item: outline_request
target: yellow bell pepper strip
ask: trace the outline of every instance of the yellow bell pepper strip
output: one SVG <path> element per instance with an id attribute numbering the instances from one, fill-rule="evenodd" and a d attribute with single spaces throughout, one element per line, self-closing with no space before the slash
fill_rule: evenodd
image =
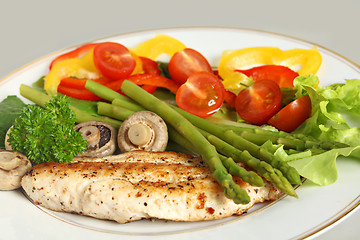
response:
<path id="1" fill-rule="evenodd" d="M 155 61 L 157 60 L 159 56 L 165 54 L 171 57 L 173 54 L 186 48 L 186 47 L 183 43 L 176 39 L 167 35 L 161 34 L 157 34 L 156 36 L 150 39 L 139 44 L 133 49 L 132 50 L 136 55 L 149 58 Z"/>
<path id="2" fill-rule="evenodd" d="M 129 50 L 131 55 L 132 55 L 136 62 L 136 64 L 134 69 L 132 73 L 131 74 L 131 75 L 144 73 L 143 68 L 143 64 L 141 59 L 134 51 L 130 50 Z"/>
<path id="3" fill-rule="evenodd" d="M 64 59 L 76 58 L 80 57 L 87 52 L 92 49 L 98 44 L 96 43 L 87 43 L 89 44 L 85 44 L 71 51 L 58 56 L 50 63 L 49 69 L 51 69 L 53 64 L 54 64 L 59 61 L 66 60 Z"/>
<path id="4" fill-rule="evenodd" d="M 71 77 L 91 79 L 96 79 L 102 76 L 95 66 L 93 59 L 93 50 L 90 50 L 83 56 L 79 58 L 71 58 L 60 61 L 54 63 L 49 73 L 45 78 L 45 83 L 44 88 L 49 95 L 53 96 L 57 95 L 57 89 L 62 79 L 67 77 Z"/>
<path id="5" fill-rule="evenodd" d="M 293 70 L 298 72 L 299 75 L 307 76 L 310 74 L 315 74 L 321 65 L 322 59 L 321 55 L 316 47 L 309 49 L 298 49 L 284 50 L 274 47 L 253 47 L 251 48 L 223 51 L 218 68 L 218 72 L 223 81 L 225 88 L 231 91 L 238 91 L 238 89 L 242 88 L 242 84 L 249 85 L 249 78 L 243 74 L 234 70 L 244 69 L 250 68 L 263 65 L 280 65 L 288 67 Z"/>

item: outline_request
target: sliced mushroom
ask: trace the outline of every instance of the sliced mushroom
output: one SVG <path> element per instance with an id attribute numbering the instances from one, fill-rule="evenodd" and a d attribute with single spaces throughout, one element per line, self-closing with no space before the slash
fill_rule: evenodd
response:
<path id="1" fill-rule="evenodd" d="M 0 150 L 0 190 L 13 190 L 18 188 L 22 185 L 20 183 L 22 178 L 28 170 L 30 170 L 32 166 L 28 158 L 24 155 L 20 153 L 6 150 Z"/>
<path id="2" fill-rule="evenodd" d="M 80 157 L 102 157 L 111 155 L 115 152 L 116 148 L 116 132 L 115 128 L 108 124 L 104 122 L 96 121 L 88 121 L 79 124 L 74 127 L 75 130 L 81 132 L 83 139 L 87 140 L 88 145 L 87 146 L 87 150 L 83 153 L 77 156 Z"/>
<path id="3" fill-rule="evenodd" d="M 167 127 L 163 119 L 156 114 L 152 112 L 148 111 L 140 111 L 133 114 L 126 119 L 122 124 L 119 130 L 118 135 L 118 145 L 121 151 L 124 152 L 135 150 L 156 151 L 164 151 L 166 148 L 168 140 L 168 134 Z"/>

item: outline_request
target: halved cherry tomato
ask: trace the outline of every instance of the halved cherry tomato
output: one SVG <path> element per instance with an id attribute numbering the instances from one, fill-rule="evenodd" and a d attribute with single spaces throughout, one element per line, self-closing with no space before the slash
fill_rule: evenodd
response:
<path id="1" fill-rule="evenodd" d="M 203 118 L 211 115 L 218 111 L 222 104 L 224 100 L 225 90 L 220 80 L 217 76 L 212 73 L 208 72 L 196 72 L 191 75 L 186 82 L 180 86 L 176 94 L 176 102 L 179 107 L 184 110 L 195 115 Z"/>
<path id="2" fill-rule="evenodd" d="M 185 83 L 190 75 L 196 72 L 200 72 L 204 71 L 208 72 L 212 72 L 212 68 L 207 60 L 202 54 L 195 50 L 190 48 L 187 48 L 183 50 L 175 53 L 172 57 L 169 62 L 168 68 L 171 78 L 178 82 L 182 84 Z"/>
<path id="3" fill-rule="evenodd" d="M 309 95 L 304 96 L 299 98 L 290 103 L 283 108 L 271 118 L 268 120 L 268 124 L 275 127 L 279 130 L 289 132 L 293 131 L 298 127 L 307 119 L 310 117 L 312 107 L 311 106 L 311 101 Z"/>
<path id="4" fill-rule="evenodd" d="M 300 75 L 296 72 L 287 67 L 279 65 L 262 65 L 264 66 L 255 67 L 250 69 L 244 70 L 236 70 L 234 71 L 240 72 L 253 79 L 254 81 L 265 80 L 263 79 L 270 80 L 271 80 L 275 82 L 281 87 L 285 87 L 292 88 L 293 86 L 293 80 Z"/>
<path id="5" fill-rule="evenodd" d="M 235 106 L 237 112 L 242 119 L 250 123 L 260 125 L 265 123 L 274 115 L 280 110 L 282 101 L 281 91 L 279 86 L 275 82 L 268 80 L 261 80 L 256 82 L 255 82 L 249 87 L 242 90 L 238 95 L 236 99 Z"/>
<path id="6" fill-rule="evenodd" d="M 54 64 L 59 61 L 65 60 L 66 59 L 74 58 L 78 58 L 80 57 L 87 52 L 92 49 L 98 44 L 96 43 L 90 43 L 81 46 L 71 51 L 64 54 L 60 55 L 53 60 L 50 64 L 49 69 L 51 69 L 53 65 Z"/>
<path id="7" fill-rule="evenodd" d="M 113 80 L 123 79 L 127 77 L 132 73 L 136 66 L 136 62 L 134 58 L 126 47 L 118 43 L 112 42 L 103 42 L 95 46 L 94 51 L 94 62 L 96 66 L 99 70 L 103 76 Z"/>

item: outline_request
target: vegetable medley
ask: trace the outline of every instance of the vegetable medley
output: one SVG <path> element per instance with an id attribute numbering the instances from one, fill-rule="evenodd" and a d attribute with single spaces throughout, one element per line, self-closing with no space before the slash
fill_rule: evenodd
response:
<path id="1" fill-rule="evenodd" d="M 202 53 L 186 46 L 178 40 L 166 35 L 160 34 L 132 48 L 115 42 L 90 43 L 55 58 L 49 66 L 49 73 L 31 87 L 22 85 L 19 91 L 22 95 L 42 107 L 57 95 L 68 95 L 69 109 L 75 113 L 76 122 L 95 120 L 107 122 L 117 128 L 134 112 L 148 110 L 158 114 L 167 123 L 170 139 L 188 151 L 200 155 L 207 163 L 227 196 L 236 202 L 246 204 L 249 199 L 239 186 L 233 182 L 232 175 L 236 175 L 253 184 L 259 186 L 263 185 L 260 176 L 270 181 L 285 193 L 296 197 L 293 185 L 301 183 L 301 176 L 319 185 L 329 185 L 337 180 L 336 160 L 339 155 L 360 158 L 359 146 L 360 132 L 358 127 L 350 127 L 343 116 L 349 114 L 358 116 L 360 112 L 360 79 L 354 79 L 325 87 L 320 84 L 316 73 L 321 64 L 321 55 L 317 48 L 284 50 L 272 47 L 257 47 L 224 51 L 218 66 L 212 66 Z M 13 139 L 25 137 L 15 131 L 9 135 L 14 149 L 23 152 L 24 145 L 18 148 Z M 242 162 L 248 168 L 257 172 L 247 172 L 236 162 Z M 18 119 L 15 123 L 15 129 L 22 129 Z M 169 61 L 160 60 L 162 55 L 168 55 Z M 52 159 L 65 154 L 53 153 Z M 84 145 L 78 142 L 79 150 L 83 149 Z M 33 162 L 40 162 L 39 158 L 34 158 Z M 74 157 L 79 151 L 73 150 Z M 27 119 L 19 113 L 21 119 Z M 56 159 L 63 162 L 68 159 Z M 36 117 L 42 118 L 38 112 Z"/>

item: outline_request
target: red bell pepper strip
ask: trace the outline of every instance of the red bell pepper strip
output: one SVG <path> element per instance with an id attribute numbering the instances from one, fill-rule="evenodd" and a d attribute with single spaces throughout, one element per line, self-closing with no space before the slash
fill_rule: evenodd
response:
<path id="1" fill-rule="evenodd" d="M 65 87 L 77 89 L 85 89 L 85 87 L 86 81 L 89 79 L 83 79 L 68 77 L 61 80 L 60 85 L 63 87 Z M 92 80 L 104 85 L 111 82 L 109 79 L 102 77 L 103 78 L 93 79 Z"/>
<path id="2" fill-rule="evenodd" d="M 235 108 L 236 94 L 232 92 L 227 89 L 225 89 L 224 102 L 226 102 L 230 108 Z M 213 72 L 222 82 L 223 80 L 220 75 L 219 75 L 217 70 L 214 70 Z"/>
<path id="3" fill-rule="evenodd" d="M 224 97 L 225 96 L 224 100 L 228 105 L 229 107 L 234 108 L 235 108 L 236 94 L 235 94 L 230 91 L 226 89 L 225 88 L 225 93 Z"/>
<path id="4" fill-rule="evenodd" d="M 144 85 L 160 87 L 165 88 L 172 92 L 172 93 L 176 94 L 177 91 L 181 84 L 178 83 L 170 79 L 163 76 L 156 74 L 147 73 L 143 74 L 138 74 L 132 75 L 127 79 L 138 85 Z"/>
<path id="5" fill-rule="evenodd" d="M 57 89 L 59 93 L 75 98 L 83 100 L 94 101 L 102 100 L 102 99 L 94 94 L 90 91 L 86 89 L 71 88 L 60 85 L 59 85 Z"/>
<path id="6" fill-rule="evenodd" d="M 264 80 L 264 79 L 273 81 L 277 83 L 280 87 L 285 87 L 292 88 L 293 86 L 293 80 L 300 75 L 296 72 L 287 67 L 278 65 L 262 65 L 264 66 L 255 67 L 250 69 L 244 70 L 235 70 L 236 72 L 240 72 L 244 74 L 249 77 L 252 77 L 254 81 Z"/>
<path id="7" fill-rule="evenodd" d="M 90 50 L 94 48 L 97 43 L 91 43 L 80 46 L 72 51 L 65 53 L 61 55 L 60 55 L 53 60 L 50 64 L 49 69 L 51 69 L 54 63 L 67 59 L 73 58 L 77 58 L 81 56 Z"/>
<path id="8" fill-rule="evenodd" d="M 116 80 L 118 81 L 113 81 L 103 84 L 103 85 L 107 87 L 124 95 L 121 91 L 121 86 L 124 80 Z M 149 93 L 153 94 L 152 93 L 157 89 L 157 86 L 144 85 L 142 84 L 139 82 L 135 83 L 138 85 L 143 85 L 143 86 L 140 87 L 142 88 Z M 138 74 L 141 75 L 143 74 Z M 133 76 L 135 76 L 134 74 Z"/>
<path id="9" fill-rule="evenodd" d="M 146 91 L 151 94 L 155 92 L 157 88 L 158 87 L 154 86 L 145 85 L 141 87 Z"/>
<path id="10" fill-rule="evenodd" d="M 103 100 L 84 87 L 87 80 L 88 79 L 85 79 L 65 78 L 67 79 L 62 80 L 62 82 L 58 87 L 58 92 L 68 96 L 71 97 L 83 100 L 94 101 Z M 113 81 L 105 83 L 99 79 L 92 80 L 95 81 L 103 85 L 108 87 L 117 92 L 121 93 L 120 89 L 122 84 L 123 80 Z M 142 86 L 143 89 L 150 93 L 152 93 L 158 88 L 155 86 Z M 71 80 L 76 83 L 74 84 L 68 84 Z"/>
<path id="11" fill-rule="evenodd" d="M 176 94 L 177 90 L 180 86 L 177 82 L 157 74 L 152 74 L 149 73 L 145 74 L 136 74 L 129 77 L 128 79 L 138 85 L 143 85 L 142 88 L 150 93 L 153 93 L 157 87 L 162 87 L 167 89 Z M 58 91 L 63 94 L 76 98 L 86 100 L 101 100 L 94 95 L 84 87 L 87 79 L 68 78 L 64 78 L 58 87 Z M 117 80 L 115 81 L 104 78 L 101 78 L 93 80 L 115 91 L 120 91 L 123 80 Z"/>
<path id="12" fill-rule="evenodd" d="M 159 75 L 161 74 L 160 68 L 159 70 L 158 65 L 154 60 L 144 57 L 139 57 L 142 62 L 142 66 L 144 74 L 145 73 L 149 73 Z M 155 92 L 157 88 L 156 86 L 151 86 L 145 85 L 141 87 L 148 92 L 151 93 Z"/>
<path id="13" fill-rule="evenodd" d="M 144 57 L 138 57 L 140 58 L 142 62 L 142 66 L 144 73 L 147 73 L 156 74 L 160 75 L 161 73 L 160 68 L 159 70 L 157 62 L 154 61 L 148 58 Z"/>

